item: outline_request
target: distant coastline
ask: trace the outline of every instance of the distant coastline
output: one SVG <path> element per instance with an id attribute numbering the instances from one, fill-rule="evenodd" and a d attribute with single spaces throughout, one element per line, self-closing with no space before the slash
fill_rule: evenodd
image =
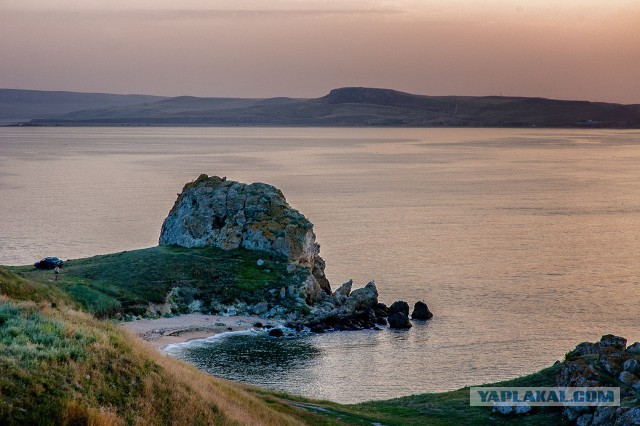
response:
<path id="1" fill-rule="evenodd" d="M 346 87 L 332 90 L 325 96 L 312 99 L 304 99 L 280 97 L 264 99 L 250 98 L 205 98 L 185 96 L 167 98 L 133 95 L 90 94 L 67 92 L 46 92 L 0 89 L 0 124 L 19 126 L 71 126 L 94 127 L 148 126 L 197 127 L 397 127 L 437 128 L 448 127 L 473 128 L 593 128 L 640 129 L 640 106 L 586 101 L 560 100 L 530 97 L 488 96 L 428 96 L 411 94 L 388 89 L 356 87 Z"/>

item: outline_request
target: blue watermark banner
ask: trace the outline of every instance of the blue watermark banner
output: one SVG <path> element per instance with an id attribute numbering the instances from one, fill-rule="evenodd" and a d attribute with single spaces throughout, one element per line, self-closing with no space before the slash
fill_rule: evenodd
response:
<path id="1" fill-rule="evenodd" d="M 620 406 L 620 387 L 615 387 L 470 387 L 470 406 L 488 406 L 525 404 L 531 406 Z"/>

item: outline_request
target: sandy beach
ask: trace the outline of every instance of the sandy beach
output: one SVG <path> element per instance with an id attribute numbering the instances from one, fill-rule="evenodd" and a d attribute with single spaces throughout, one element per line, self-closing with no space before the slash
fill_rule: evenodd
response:
<path id="1" fill-rule="evenodd" d="M 145 319 L 129 322 L 124 322 L 119 325 L 138 337 L 148 342 L 160 350 L 171 344 L 209 337 L 221 333 L 231 331 L 241 331 L 253 328 L 255 323 L 260 323 L 266 326 L 277 326 L 283 323 L 279 320 L 249 316 L 226 316 L 195 314 L 186 314 L 169 318 Z"/>

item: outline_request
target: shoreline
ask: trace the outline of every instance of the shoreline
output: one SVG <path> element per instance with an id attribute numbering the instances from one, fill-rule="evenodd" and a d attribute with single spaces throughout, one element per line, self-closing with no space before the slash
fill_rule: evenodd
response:
<path id="1" fill-rule="evenodd" d="M 143 319 L 120 323 L 119 326 L 152 346 L 157 350 L 161 351 L 170 345 L 210 337 L 227 332 L 245 331 L 254 328 L 254 324 L 259 322 L 266 326 L 276 327 L 283 324 L 283 320 L 275 319 L 266 319 L 255 316 L 231 316 L 196 314 L 185 314 L 168 318 L 163 317 L 155 319 Z"/>

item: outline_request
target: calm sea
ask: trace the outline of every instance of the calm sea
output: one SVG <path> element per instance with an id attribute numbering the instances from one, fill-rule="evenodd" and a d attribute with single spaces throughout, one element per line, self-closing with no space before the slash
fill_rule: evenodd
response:
<path id="1" fill-rule="evenodd" d="M 407 331 L 348 332 L 275 340 L 252 334 L 229 335 L 173 349 L 174 353 L 217 375 L 319 398 L 350 402 L 445 390 L 515 377 L 549 365 L 578 343 L 611 332 L 638 341 L 640 333 L 640 131 L 443 129 L 187 128 L 0 128 L 0 264 L 27 264 L 45 256 L 74 258 L 156 245 L 161 225 L 183 184 L 206 172 L 246 182 L 263 181 L 281 187 L 289 202 L 312 220 L 334 288 L 351 277 L 359 287 L 374 278 L 383 302 L 425 300 L 436 317 Z"/>

